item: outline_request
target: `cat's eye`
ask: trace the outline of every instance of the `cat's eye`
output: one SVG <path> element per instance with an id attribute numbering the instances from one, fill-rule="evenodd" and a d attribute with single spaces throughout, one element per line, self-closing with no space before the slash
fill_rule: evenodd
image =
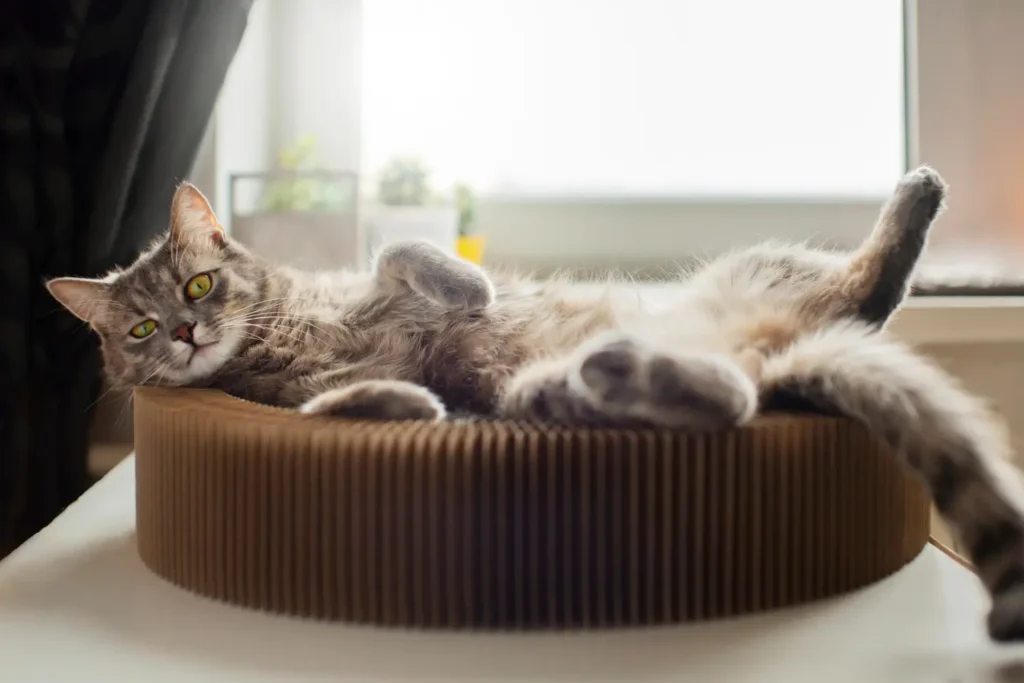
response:
<path id="1" fill-rule="evenodd" d="M 202 298 L 208 294 L 212 287 L 213 281 L 210 273 L 203 273 L 193 277 L 186 283 L 184 291 L 187 298 L 194 301 Z"/>
<path id="2" fill-rule="evenodd" d="M 130 330 L 130 335 L 138 339 L 142 339 L 147 337 L 155 331 L 157 327 L 157 322 L 151 319 L 138 324 Z"/>

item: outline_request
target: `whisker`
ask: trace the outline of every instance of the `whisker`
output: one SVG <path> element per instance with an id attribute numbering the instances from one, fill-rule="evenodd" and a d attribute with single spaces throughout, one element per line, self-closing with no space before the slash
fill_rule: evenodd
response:
<path id="1" fill-rule="evenodd" d="M 261 341 L 266 341 L 263 338 L 255 335 L 249 331 L 250 328 L 259 331 L 264 331 L 264 328 L 259 326 L 246 323 L 237 323 L 235 324 L 221 324 L 219 329 L 226 330 L 239 331 L 243 333 L 248 334 L 252 337 Z"/>
<path id="2" fill-rule="evenodd" d="M 134 399 L 134 392 L 130 392 L 125 398 L 122 406 L 115 419 L 115 426 L 121 426 L 126 418 L 128 412 L 129 406 L 133 405 Z"/>
<path id="3" fill-rule="evenodd" d="M 95 407 L 105 398 L 111 393 L 113 392 L 116 387 L 112 386 L 108 386 L 106 390 L 100 393 L 98 397 L 87 406 L 83 412 L 87 412 Z"/>
<path id="4" fill-rule="evenodd" d="M 300 334 L 309 334 L 322 343 L 326 343 L 331 337 L 331 330 L 326 329 L 314 321 L 307 319 L 288 319 L 275 316 L 248 316 L 242 321 L 231 321 L 222 323 L 222 325 L 239 323 L 250 324 L 262 321 L 271 321 L 263 327 L 269 330 L 284 333 L 288 331 Z M 323 337 L 313 333 L 313 330 L 319 332 Z M 296 338 L 296 342 L 301 340 Z"/>
<path id="5" fill-rule="evenodd" d="M 128 407 L 133 404 L 134 398 L 134 386 L 129 393 L 114 423 L 120 426 L 126 414 Z M 163 361 L 158 364 L 156 368 L 140 382 L 136 385 L 145 385 L 151 379 L 159 373 L 161 373 L 171 366 L 169 361 Z"/>
<path id="6" fill-rule="evenodd" d="M 306 340 L 299 336 L 300 332 L 288 327 L 280 327 L 262 326 L 249 322 L 231 325 L 220 325 L 224 329 L 237 329 L 248 326 L 253 327 L 263 332 L 270 334 L 280 334 L 289 338 L 298 343 L 304 343 Z M 323 344 L 324 340 L 313 335 L 315 339 Z M 260 341 L 267 341 L 265 338 Z"/>
<path id="7" fill-rule="evenodd" d="M 283 297 L 274 297 L 260 300 L 234 311 L 234 313 L 241 313 L 262 305 L 268 305 L 283 302 L 310 303 L 323 303 L 324 300 L 316 297 L 306 297 L 287 296 Z"/>
<path id="8" fill-rule="evenodd" d="M 115 382 L 108 382 L 108 387 L 91 403 L 87 406 L 84 412 L 87 412 L 93 408 L 112 392 L 119 389 L 124 389 L 119 385 L 119 381 Z M 123 379 L 123 373 L 119 379 Z"/>

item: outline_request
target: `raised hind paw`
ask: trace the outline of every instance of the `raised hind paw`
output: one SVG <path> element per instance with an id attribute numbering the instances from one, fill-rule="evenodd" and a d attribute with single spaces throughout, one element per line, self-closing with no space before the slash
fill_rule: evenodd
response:
<path id="1" fill-rule="evenodd" d="M 441 401 L 426 388 L 408 382 L 385 380 L 370 380 L 322 392 L 299 407 L 301 413 L 358 419 L 383 420 L 415 420 L 438 421 L 445 417 L 445 409 Z"/>
<path id="2" fill-rule="evenodd" d="M 686 355 L 660 353 L 625 335 L 614 333 L 592 340 L 571 357 L 537 364 L 521 372 L 510 384 L 500 404 L 499 413 L 506 418 L 545 421 L 567 424 L 662 427 L 698 431 L 717 429 L 741 424 L 751 417 L 756 408 L 756 393 L 753 383 L 736 364 L 718 356 Z"/>
<path id="3" fill-rule="evenodd" d="M 747 422 L 756 410 L 756 390 L 751 380 L 736 364 L 723 357 L 713 355 L 662 353 L 626 335 L 610 334 L 592 341 L 581 350 L 579 362 L 568 377 L 569 387 L 600 413 L 623 422 L 637 422 L 654 426 L 700 431 L 724 428 Z"/>
<path id="4" fill-rule="evenodd" d="M 915 240 L 923 240 L 937 214 L 942 208 L 948 187 L 939 173 L 927 166 L 920 166 L 905 174 L 900 180 L 887 204 L 886 212 L 890 214 L 894 226 L 900 226 L 907 234 L 915 236 Z"/>
<path id="5" fill-rule="evenodd" d="M 908 199 L 915 198 L 919 199 L 930 198 L 934 201 L 936 208 L 944 199 L 947 187 L 945 181 L 937 171 L 925 165 L 921 165 L 905 174 L 897 184 L 895 194 L 902 195 Z"/>

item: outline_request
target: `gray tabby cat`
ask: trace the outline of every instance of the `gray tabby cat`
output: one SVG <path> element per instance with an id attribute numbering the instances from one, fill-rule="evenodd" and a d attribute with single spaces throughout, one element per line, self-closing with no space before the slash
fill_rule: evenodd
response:
<path id="1" fill-rule="evenodd" d="M 853 254 L 826 253 L 798 247 L 764 246 L 723 257 L 685 280 L 657 311 L 609 287 L 599 296 L 587 296 L 563 283 L 496 278 L 427 244 L 398 244 L 382 250 L 371 273 L 302 273 L 269 265 L 226 236 L 205 199 L 193 186 L 183 183 L 174 196 L 168 235 L 128 267 L 96 280 L 59 277 L 47 283 L 55 298 L 100 334 L 108 377 L 113 384 L 215 387 L 244 398 L 322 415 L 384 419 L 442 419 L 451 408 L 494 413 L 505 418 L 710 431 L 743 424 L 758 410 L 798 400 L 858 418 L 880 436 L 928 483 L 938 508 L 960 536 L 993 598 L 988 631 L 997 640 L 1024 640 L 1024 494 L 1016 471 L 1007 463 L 1008 439 L 980 402 L 963 391 L 950 377 L 883 335 L 881 328 L 906 295 L 908 282 L 945 194 L 945 184 L 935 172 L 923 167 L 903 177 L 870 236 Z"/>

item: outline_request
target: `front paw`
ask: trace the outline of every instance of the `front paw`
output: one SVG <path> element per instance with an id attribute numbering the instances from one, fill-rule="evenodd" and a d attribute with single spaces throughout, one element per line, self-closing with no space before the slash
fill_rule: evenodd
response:
<path id="1" fill-rule="evenodd" d="M 299 409 L 300 413 L 359 419 L 408 421 L 413 420 L 440 421 L 445 417 L 446 411 L 441 401 L 426 388 L 407 382 L 387 380 L 371 380 L 324 392 L 304 403 Z"/>
<path id="2" fill-rule="evenodd" d="M 476 274 L 471 273 L 451 280 L 431 283 L 427 282 L 420 282 L 421 287 L 425 292 L 429 291 L 429 297 L 441 304 L 448 310 L 471 312 L 482 310 L 492 304 L 495 298 L 494 288 L 486 277 L 481 273 Z"/>
<path id="3" fill-rule="evenodd" d="M 376 267 L 381 277 L 406 283 L 412 290 L 439 304 L 447 310 L 472 312 L 486 308 L 494 301 L 495 295 L 494 287 L 482 269 L 467 261 L 450 256 L 435 246 L 425 242 L 406 242 L 388 246 L 378 257 Z"/>
<path id="4" fill-rule="evenodd" d="M 469 312 L 481 310 L 489 306 L 495 300 L 495 292 L 492 284 L 480 268 L 471 263 L 446 257 L 443 262 L 423 261 L 418 269 L 411 272 L 409 282 L 412 288 L 448 310 Z"/>

